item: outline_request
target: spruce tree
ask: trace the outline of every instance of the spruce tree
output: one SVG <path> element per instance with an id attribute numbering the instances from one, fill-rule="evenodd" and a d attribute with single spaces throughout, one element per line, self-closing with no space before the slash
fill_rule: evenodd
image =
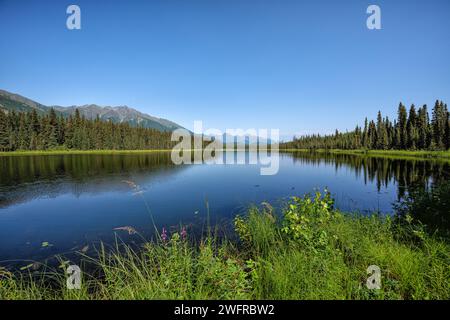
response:
<path id="1" fill-rule="evenodd" d="M 447 117 L 445 133 L 445 147 L 447 150 L 450 149 L 450 111 L 448 111 L 447 106 L 446 104 L 445 107 L 447 110 Z"/>
<path id="2" fill-rule="evenodd" d="M 412 104 L 410 109 L 408 118 L 407 123 L 407 149 L 411 149 L 412 150 L 416 149 L 417 143 L 418 143 L 417 134 L 416 124 L 417 122 L 417 116 L 414 104 Z"/>
<path id="3" fill-rule="evenodd" d="M 8 151 L 9 147 L 9 142 L 8 125 L 8 121 L 7 116 L 4 111 L 0 108 L 0 151 Z"/>
<path id="4" fill-rule="evenodd" d="M 428 139 L 429 131 L 428 129 L 429 125 L 429 121 L 427 109 L 427 105 L 425 105 L 421 108 L 419 108 L 418 112 L 417 123 L 416 128 L 417 126 L 417 147 L 420 149 L 427 149 L 428 147 L 428 143 L 429 137 Z"/>
<path id="5" fill-rule="evenodd" d="M 377 117 L 377 149 L 386 150 L 388 147 L 388 140 L 387 131 L 384 120 L 382 117 L 381 111 L 379 111 Z"/>
<path id="6" fill-rule="evenodd" d="M 369 144 L 368 127 L 368 121 L 367 116 L 365 119 L 363 132 L 362 135 L 363 135 L 362 140 L 362 145 L 365 149 L 369 148 Z"/>
<path id="7" fill-rule="evenodd" d="M 400 142 L 398 148 L 401 149 L 406 149 L 407 147 L 407 114 L 406 107 L 401 103 L 399 104 L 398 113 L 398 121 L 399 135 Z"/>
<path id="8" fill-rule="evenodd" d="M 444 144 L 445 131 L 447 116 L 447 114 L 445 110 L 444 105 L 442 101 L 436 101 L 434 108 L 433 108 L 431 125 L 432 127 L 432 149 L 441 149 L 445 147 Z"/>

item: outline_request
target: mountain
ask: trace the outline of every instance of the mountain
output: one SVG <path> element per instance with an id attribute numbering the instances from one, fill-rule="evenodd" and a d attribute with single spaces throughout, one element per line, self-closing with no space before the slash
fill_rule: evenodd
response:
<path id="1" fill-rule="evenodd" d="M 49 112 L 50 108 L 24 97 L 17 94 L 11 93 L 0 89 L 0 108 L 7 111 L 28 112 L 32 111 L 34 108 L 39 113 L 44 113 Z"/>
<path id="2" fill-rule="evenodd" d="M 162 131 L 171 131 L 183 127 L 171 121 L 161 118 L 154 117 L 136 110 L 127 106 L 119 106 L 115 107 L 107 106 L 101 106 L 93 104 L 78 106 L 71 106 L 67 107 L 57 106 L 47 106 L 24 97 L 17 94 L 11 93 L 4 90 L 0 90 L 0 109 L 4 109 L 7 112 L 13 110 L 19 112 L 29 112 L 34 109 L 40 114 L 48 113 L 52 107 L 59 114 L 67 117 L 75 114 L 75 110 L 78 109 L 81 115 L 89 119 L 94 119 L 98 116 L 100 120 L 107 121 L 111 120 L 115 123 L 121 123 L 126 122 L 133 126 L 142 126 L 146 128 L 150 128 Z"/>

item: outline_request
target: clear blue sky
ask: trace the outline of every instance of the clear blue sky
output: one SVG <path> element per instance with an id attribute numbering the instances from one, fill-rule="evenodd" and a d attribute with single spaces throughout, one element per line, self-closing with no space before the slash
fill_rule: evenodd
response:
<path id="1" fill-rule="evenodd" d="M 191 128 L 194 120 L 203 120 L 206 127 L 224 128 L 279 128 L 284 139 L 294 134 L 352 129 L 367 116 L 375 118 L 378 109 L 393 117 L 398 103 L 432 104 L 437 97 L 450 103 L 450 0 L 330 1 L 218 0 L 107 1 L 77 0 L 40 1 L 0 0 L 0 88 L 21 94 L 44 104 L 68 105 L 94 103 L 102 105 L 127 105 L 149 114 L 164 117 Z M 380 5 L 382 13 L 382 30 L 372 31 L 366 28 L 366 8 L 371 4 Z M 66 7 L 74 3 L 81 7 L 82 29 L 73 31 L 66 30 Z"/>

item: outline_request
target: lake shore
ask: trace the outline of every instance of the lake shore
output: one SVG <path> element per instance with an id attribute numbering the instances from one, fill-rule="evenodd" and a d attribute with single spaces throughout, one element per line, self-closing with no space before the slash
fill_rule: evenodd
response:
<path id="1" fill-rule="evenodd" d="M 213 231 L 207 233 L 200 242 L 191 241 L 190 234 L 185 229 L 169 232 L 163 231 L 158 238 L 145 244 L 139 253 L 125 246 L 113 254 L 100 250 L 98 258 L 84 257 L 97 265 L 102 276 L 98 278 L 83 274 L 80 290 L 67 290 L 64 270 L 69 264 L 62 261 L 61 272 L 32 271 L 33 265 L 29 264 L 29 273 L 19 275 L 0 268 L 0 299 L 92 299 L 99 300 L 122 299 L 249 299 L 300 300 L 304 299 L 369 300 L 404 300 L 427 299 L 446 300 L 450 298 L 449 243 L 433 235 L 428 235 L 411 216 L 402 222 L 375 213 L 369 216 L 342 213 L 333 209 L 333 200 L 329 193 L 316 193 L 312 199 L 308 196 L 291 199 L 281 217 L 276 215 L 270 205 L 266 204 L 259 208 L 251 208 L 245 216 L 234 218 L 234 225 L 240 241 L 219 240 Z M 375 280 L 377 288 L 367 286 L 369 266 L 380 271 L 381 279 Z M 45 285 L 47 277 L 53 281 L 53 286 Z"/>
<path id="2" fill-rule="evenodd" d="M 322 149 L 317 149 L 313 150 L 307 149 L 280 149 L 280 152 L 300 152 L 311 153 L 334 154 L 359 155 L 359 156 L 378 157 L 403 158 L 408 159 L 420 158 L 425 159 L 446 159 L 450 160 L 450 150 L 444 151 L 432 151 L 420 150 L 416 151 L 404 150 L 361 150 L 363 149 L 355 150 L 329 149 L 330 150 Z"/>
<path id="3" fill-rule="evenodd" d="M 84 154 L 107 154 L 105 155 L 112 154 L 140 154 L 160 152 L 171 152 L 171 149 L 149 149 L 147 150 L 47 150 L 25 151 L 20 151 L 0 152 L 0 156 L 26 156 L 31 155 L 35 156 L 46 155 L 69 155 L 73 154 L 77 155 Z"/>
<path id="4" fill-rule="evenodd" d="M 303 152 L 312 153 L 335 154 L 342 154 L 377 157 L 412 158 L 435 159 L 450 159 L 450 150 L 444 151 L 432 151 L 420 150 L 416 151 L 404 150 L 353 150 L 331 149 L 328 150 L 324 149 L 317 149 L 313 150 L 307 149 L 280 149 L 279 152 Z M 15 156 L 38 155 L 59 155 L 82 154 L 141 154 L 159 152 L 171 152 L 171 149 L 155 149 L 133 150 L 68 150 L 64 149 L 62 150 L 47 150 L 25 151 L 16 151 L 0 152 L 0 156 Z M 245 151 L 239 149 L 235 151 Z"/>

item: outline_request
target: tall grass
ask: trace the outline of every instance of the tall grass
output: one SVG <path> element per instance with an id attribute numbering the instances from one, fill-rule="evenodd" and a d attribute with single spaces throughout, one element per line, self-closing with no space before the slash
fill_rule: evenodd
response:
<path id="1" fill-rule="evenodd" d="M 333 201 L 328 194 L 317 194 L 294 199 L 277 215 L 269 204 L 251 208 L 246 216 L 235 218 L 235 227 L 240 239 L 238 243 L 208 235 L 197 244 L 184 238 L 177 233 L 170 234 L 168 239 L 145 244 L 141 250 L 135 251 L 128 247 L 111 252 L 101 248 L 97 258 L 84 257 L 97 266 L 96 276 L 84 274 L 82 290 L 66 290 L 64 273 L 48 272 L 40 276 L 10 273 L 0 269 L 0 299 L 7 299 L 450 299 L 450 246 L 446 240 L 427 235 L 421 225 L 416 223 L 409 217 L 406 223 L 398 224 L 392 219 L 376 214 L 369 216 L 341 213 L 333 208 Z M 367 268 L 370 264 L 380 266 L 382 277 L 381 290 L 366 288 Z"/>

